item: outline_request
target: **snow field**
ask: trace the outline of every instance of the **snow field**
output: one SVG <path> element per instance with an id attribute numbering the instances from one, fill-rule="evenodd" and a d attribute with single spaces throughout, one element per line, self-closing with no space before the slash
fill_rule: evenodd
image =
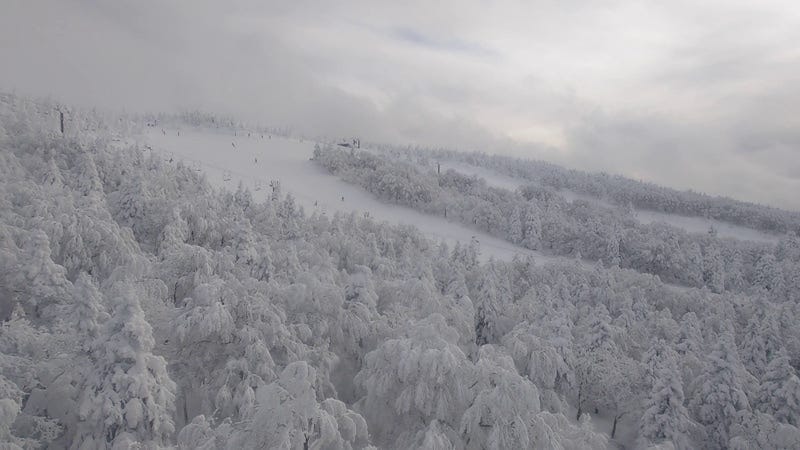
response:
<path id="1" fill-rule="evenodd" d="M 236 135 L 214 130 L 194 129 L 168 130 L 152 129 L 144 133 L 144 143 L 168 160 L 182 161 L 198 170 L 202 170 L 213 185 L 233 189 L 241 182 L 250 189 L 255 200 L 262 201 L 271 195 L 270 181 L 279 181 L 283 192 L 291 193 L 308 214 L 316 210 L 326 214 L 357 212 L 378 220 L 396 224 L 413 225 L 434 241 L 447 243 L 450 247 L 458 242 L 468 244 L 474 239 L 479 242 L 481 259 L 492 258 L 508 261 L 516 255 L 533 255 L 539 263 L 543 263 L 567 259 L 547 255 L 520 247 L 485 233 L 405 207 L 382 202 L 369 193 L 328 173 L 310 160 L 316 142 L 262 135 L 240 133 Z"/>

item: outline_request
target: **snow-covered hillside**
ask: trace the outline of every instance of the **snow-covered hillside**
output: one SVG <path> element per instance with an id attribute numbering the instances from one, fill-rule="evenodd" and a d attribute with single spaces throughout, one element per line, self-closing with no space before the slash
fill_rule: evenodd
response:
<path id="1" fill-rule="evenodd" d="M 160 130 L 148 119 L 71 109 L 62 134 L 53 104 L 0 95 L 0 447 L 95 449 L 430 449 L 581 449 L 800 448 L 800 328 L 800 238 L 789 235 L 774 246 L 741 242 L 659 226 L 643 226 L 624 213 L 565 200 L 545 189 L 502 190 L 451 172 L 436 177 L 411 165 L 333 147 L 251 133 L 211 116 L 157 116 L 166 123 L 193 123 Z M 470 225 L 527 247 L 548 248 L 563 255 L 596 254 L 603 263 L 581 264 L 571 257 L 537 265 L 531 258 L 479 258 L 471 235 L 478 236 L 485 256 L 510 256 L 487 246 Z M 274 194 L 269 181 L 281 181 Z M 679 289 L 661 280 L 681 282 Z"/>
<path id="2" fill-rule="evenodd" d="M 142 145 L 150 148 L 167 160 L 180 161 L 193 165 L 207 175 L 210 182 L 218 186 L 235 190 L 239 182 L 250 188 L 255 199 L 262 200 L 271 196 L 270 182 L 279 181 L 282 191 L 292 194 L 308 213 L 319 211 L 327 214 L 353 212 L 387 222 L 414 226 L 435 241 L 443 241 L 452 246 L 458 242 L 467 246 L 473 239 L 479 243 L 481 256 L 484 260 L 490 257 L 508 261 L 515 255 L 532 255 L 539 262 L 552 261 L 560 259 L 517 246 L 483 232 L 440 218 L 421 213 L 406 207 L 381 202 L 371 194 L 330 174 L 310 161 L 315 143 L 310 141 L 244 132 L 228 132 L 188 127 L 182 130 L 151 128 L 140 138 Z"/>
<path id="3" fill-rule="evenodd" d="M 712 226 L 720 237 L 759 242 L 777 243 L 781 236 L 716 220 L 700 217 L 692 217 L 634 208 L 634 216 L 641 224 L 656 223 L 664 223 L 681 229 L 691 233 L 707 233 Z M 527 180 L 513 177 L 499 173 L 491 169 L 475 166 L 461 162 L 444 160 L 445 161 L 431 161 L 426 168 L 431 170 L 438 163 L 441 170 L 450 170 L 484 179 L 488 185 L 505 189 L 514 190 L 529 183 Z M 597 198 L 587 195 L 576 193 L 567 189 L 561 189 L 556 191 L 568 201 L 583 200 L 601 206 L 609 208 L 616 208 L 616 206 Z"/>

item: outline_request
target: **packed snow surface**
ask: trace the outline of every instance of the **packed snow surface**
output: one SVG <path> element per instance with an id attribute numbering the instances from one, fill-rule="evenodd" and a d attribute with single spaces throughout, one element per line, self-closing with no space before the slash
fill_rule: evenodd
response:
<path id="1" fill-rule="evenodd" d="M 524 255 L 531 254 L 540 262 L 554 261 L 562 258 L 548 256 L 515 245 L 490 235 L 441 218 L 421 213 L 406 207 L 384 203 L 362 189 L 328 173 L 310 160 L 316 142 L 266 135 L 228 132 L 200 129 L 165 130 L 155 129 L 146 131 L 144 144 L 163 155 L 166 160 L 181 161 L 205 173 L 210 183 L 235 190 L 240 181 L 250 188 L 255 199 L 260 201 L 270 197 L 270 181 L 279 180 L 283 192 L 291 193 L 308 214 L 315 210 L 330 214 L 337 212 L 366 214 L 375 219 L 397 224 L 413 225 L 431 239 L 453 245 L 457 242 L 468 244 L 473 238 L 479 241 L 481 257 L 509 260 L 516 254 Z"/>

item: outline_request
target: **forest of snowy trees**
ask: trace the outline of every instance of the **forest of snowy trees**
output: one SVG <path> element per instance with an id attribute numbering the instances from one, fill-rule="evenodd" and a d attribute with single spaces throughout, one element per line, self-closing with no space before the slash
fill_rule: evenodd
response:
<path id="1" fill-rule="evenodd" d="M 481 179 L 449 170 L 442 173 L 430 173 L 395 158 L 384 158 L 365 151 L 352 151 L 326 146 L 315 151 L 315 160 L 331 172 L 357 184 L 384 200 L 408 206 L 470 225 L 513 243 L 534 250 L 542 250 L 559 255 L 576 256 L 659 276 L 662 280 L 688 287 L 705 287 L 716 293 L 727 291 L 754 293 L 762 291 L 776 301 L 799 301 L 800 291 L 798 256 L 800 241 L 795 233 L 788 234 L 776 245 L 721 238 L 713 233 L 694 234 L 661 223 L 641 224 L 634 219 L 631 208 L 617 207 L 613 208 L 583 200 L 569 201 L 550 188 L 534 184 L 526 184 L 515 192 L 489 186 Z"/>
<path id="2" fill-rule="evenodd" d="M 715 197 L 692 191 L 679 191 L 654 184 L 605 173 L 591 173 L 565 168 L 546 162 L 476 152 L 468 153 L 449 150 L 412 147 L 400 147 L 382 144 L 376 147 L 386 154 L 407 159 L 433 159 L 457 161 L 481 167 L 490 168 L 504 174 L 526 180 L 534 184 L 554 190 L 566 189 L 600 199 L 624 207 L 631 205 L 641 209 L 717 219 L 721 221 L 770 232 L 800 234 L 800 212 L 783 210 L 763 205 L 740 201 L 724 197 Z"/>
<path id="3" fill-rule="evenodd" d="M 452 172 L 437 177 L 366 154 L 321 147 L 315 160 L 385 199 L 458 220 L 528 247 L 577 256 L 573 262 L 540 265 L 530 257 L 481 262 L 478 244 L 451 247 L 431 241 L 409 226 L 394 226 L 357 215 L 306 214 L 287 192 L 258 203 L 244 186 L 232 192 L 211 187 L 202 174 L 124 139 L 147 125 L 147 119 L 72 110 L 65 135 L 58 132 L 51 103 L 6 95 L 0 98 L 0 448 L 357 449 L 586 449 L 618 445 L 622 433 L 631 446 L 644 449 L 749 448 L 800 448 L 800 290 L 794 277 L 800 264 L 800 239 L 790 234 L 777 245 L 756 244 L 690 234 L 664 226 L 639 226 L 620 213 L 579 202 L 570 204 L 534 186 L 517 192 L 498 190 Z"/>

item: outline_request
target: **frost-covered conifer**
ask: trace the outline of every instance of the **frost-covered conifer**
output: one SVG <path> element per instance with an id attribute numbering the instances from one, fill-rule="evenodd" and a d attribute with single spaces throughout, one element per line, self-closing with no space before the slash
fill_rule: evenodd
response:
<path id="1" fill-rule="evenodd" d="M 80 421 L 71 447 L 78 449 L 104 448 L 124 442 L 138 442 L 144 445 L 165 445 L 170 442 L 174 428 L 172 414 L 174 410 L 175 384 L 167 373 L 166 360 L 151 353 L 155 344 L 150 326 L 145 319 L 137 298 L 137 293 L 133 286 L 122 286 L 111 319 L 99 335 L 92 352 L 93 368 L 85 381 L 77 410 Z"/>
<path id="2" fill-rule="evenodd" d="M 779 353 L 782 347 L 780 331 L 780 326 L 774 312 L 770 310 L 769 303 L 762 303 L 763 307 L 768 310 L 758 313 L 758 317 L 753 318 L 748 325 L 742 340 L 741 359 L 745 367 L 753 375 L 759 378 L 763 375 L 769 364 Z"/>
<path id="3" fill-rule="evenodd" d="M 653 352 L 651 359 L 654 363 L 649 365 L 653 376 L 652 386 L 643 406 L 644 411 L 639 421 L 639 436 L 645 443 L 654 444 L 671 443 L 676 450 L 691 449 L 690 433 L 691 421 L 688 411 L 684 405 L 684 396 L 681 373 L 678 368 L 676 353 L 670 349 L 662 346 L 658 352 Z"/>
<path id="4" fill-rule="evenodd" d="M 38 318 L 53 313 L 52 307 L 60 305 L 68 295 L 68 282 L 65 277 L 66 273 L 63 267 L 54 263 L 51 257 L 50 241 L 44 232 L 37 230 L 28 234 L 23 244 L 21 259 L 21 265 L 17 273 L 20 285 L 18 289 L 26 293 L 20 299 L 31 317 Z"/>
<path id="5" fill-rule="evenodd" d="M 79 340 L 83 343 L 85 350 L 89 349 L 97 337 L 102 325 L 108 317 L 103 304 L 102 294 L 99 291 L 90 277 L 85 273 L 80 273 L 73 286 L 72 293 L 72 301 L 64 315 L 66 318 L 65 323 L 75 326 L 75 330 L 79 335 Z"/>
<path id="6" fill-rule="evenodd" d="M 103 188 L 94 158 L 91 154 L 85 152 L 80 154 L 77 160 L 77 168 L 75 189 L 80 195 L 87 196 L 93 196 L 102 195 Z"/>
<path id="7" fill-rule="evenodd" d="M 794 426 L 777 421 L 773 416 L 759 412 L 741 411 L 737 414 L 735 423 L 731 427 L 731 438 L 724 447 L 731 450 L 770 449 L 791 449 L 800 448 L 800 429 Z"/>
<path id="8" fill-rule="evenodd" d="M 51 186 L 55 189 L 63 188 L 64 184 L 64 180 L 61 171 L 53 158 L 50 158 L 47 163 L 46 167 L 41 180 L 44 185 Z"/>
<path id="9" fill-rule="evenodd" d="M 21 445 L 24 445 L 25 439 L 13 435 L 11 429 L 21 410 L 21 405 L 24 392 L 18 388 L 18 386 L 0 374 L 0 445 L 6 445 L 11 450 L 22 449 Z M 0 368 L 8 370 L 11 367 L 3 367 L 4 365 L 0 364 Z M 4 361 L 0 360 L 0 363 Z"/>
<path id="10" fill-rule="evenodd" d="M 490 260 L 480 273 L 476 288 L 475 309 L 475 323 L 476 345 L 480 346 L 489 343 L 496 343 L 508 329 L 508 321 L 504 315 L 511 303 L 511 294 L 507 275 L 502 273 L 494 260 Z"/>
<path id="11" fill-rule="evenodd" d="M 725 291 L 725 261 L 720 251 L 716 245 L 712 243 L 705 250 L 703 264 L 704 271 L 703 278 L 706 285 L 712 292 L 719 293 Z"/>
<path id="12" fill-rule="evenodd" d="M 755 408 L 762 412 L 772 415 L 777 420 L 782 423 L 786 423 L 795 426 L 800 426 L 800 380 L 789 363 L 789 359 L 783 351 L 771 361 L 767 367 L 755 402 Z"/>
<path id="13" fill-rule="evenodd" d="M 698 423 L 705 426 L 708 440 L 708 445 L 721 447 L 725 447 L 731 437 L 730 429 L 736 418 L 736 414 L 741 411 L 749 411 L 750 407 L 747 396 L 744 390 L 743 369 L 731 334 L 727 332 L 720 336 L 717 345 L 708 357 L 705 370 L 698 379 L 698 388 L 690 402 L 690 407 Z"/>
<path id="14" fill-rule="evenodd" d="M 511 215 L 508 218 L 508 225 L 507 236 L 509 241 L 516 244 L 519 244 L 523 242 L 523 228 L 524 212 L 518 205 L 511 211 Z"/>
<path id="15" fill-rule="evenodd" d="M 686 251 L 686 276 L 685 278 L 688 285 L 696 287 L 703 287 L 704 262 L 701 247 L 697 242 L 693 242 Z"/>
<path id="16" fill-rule="evenodd" d="M 783 276 L 776 261 L 773 253 L 767 252 L 762 255 L 758 260 L 755 267 L 754 280 L 754 285 L 768 291 L 779 290 L 783 287 Z"/>

